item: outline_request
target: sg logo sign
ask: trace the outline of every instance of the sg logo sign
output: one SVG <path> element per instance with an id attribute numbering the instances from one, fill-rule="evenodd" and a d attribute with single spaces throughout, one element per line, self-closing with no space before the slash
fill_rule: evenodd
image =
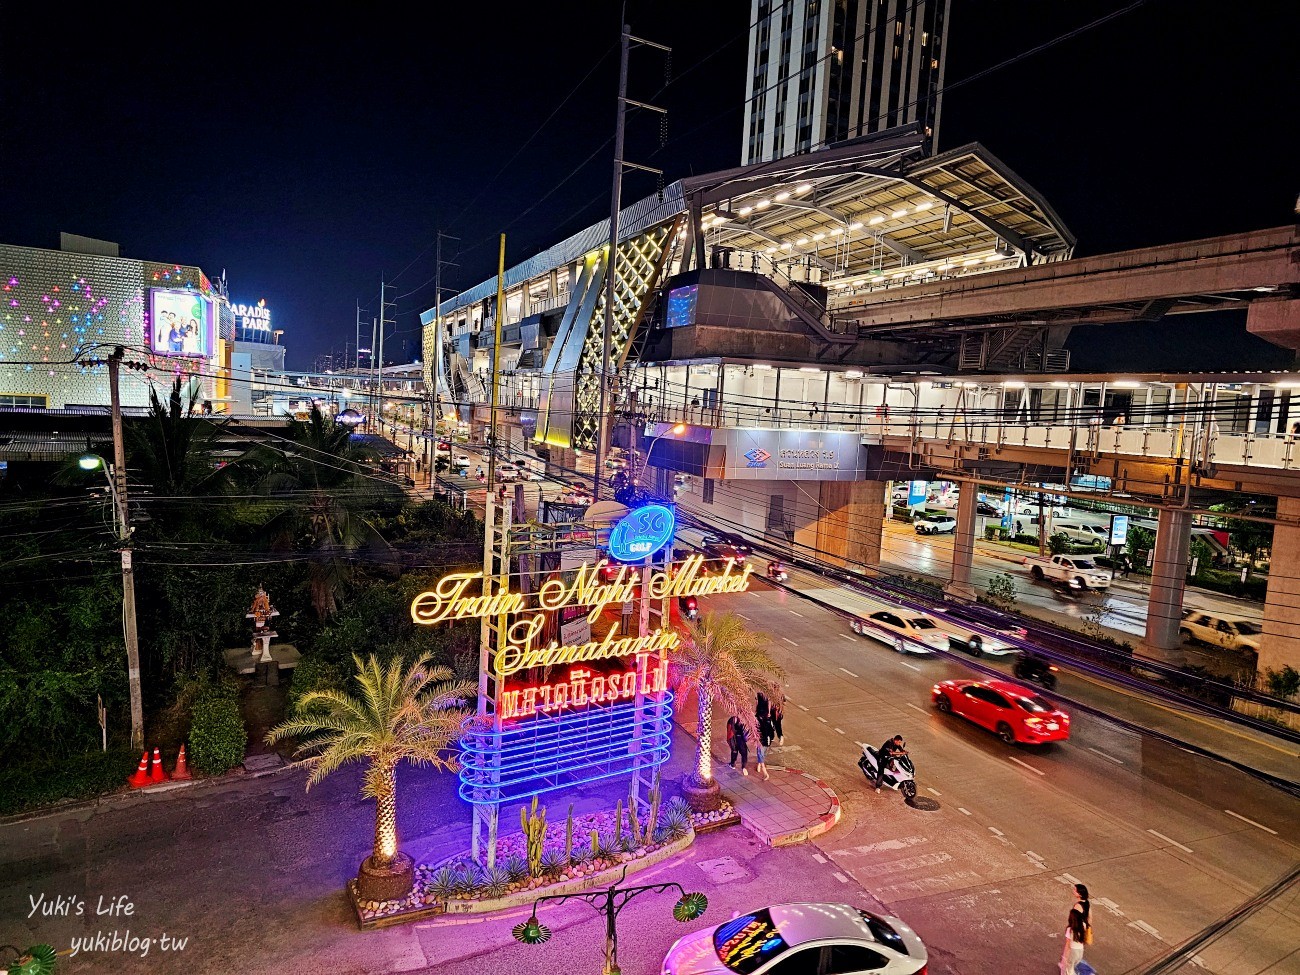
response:
<path id="1" fill-rule="evenodd" d="M 640 561 L 656 553 L 672 541 L 675 533 L 675 515 L 671 509 L 663 505 L 651 504 L 632 511 L 616 523 L 610 533 L 608 547 L 610 556 L 619 562 L 633 562 Z"/>

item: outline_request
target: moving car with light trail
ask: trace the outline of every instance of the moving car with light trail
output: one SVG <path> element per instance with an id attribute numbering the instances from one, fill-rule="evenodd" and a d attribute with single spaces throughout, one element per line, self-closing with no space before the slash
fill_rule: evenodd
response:
<path id="1" fill-rule="evenodd" d="M 995 733 L 1006 743 L 1042 744 L 1067 740 L 1069 736 L 1070 717 L 1031 689 L 1008 681 L 998 680 L 979 681 L 956 679 L 936 683 L 932 689 L 932 702 L 940 712 L 957 714 Z"/>
<path id="2" fill-rule="evenodd" d="M 934 617 L 900 607 L 873 611 L 864 616 L 855 616 L 851 621 L 850 626 L 854 633 L 886 643 L 901 653 L 909 652 L 923 654 L 933 653 L 937 649 L 948 649 L 954 638 Z"/>
<path id="3" fill-rule="evenodd" d="M 1099 566 L 1086 556 L 1058 554 L 1046 557 L 1024 557 L 1022 564 L 1028 567 L 1033 578 L 1038 581 L 1053 581 L 1066 584 L 1078 590 L 1099 589 L 1109 589 L 1113 577 L 1110 571 Z"/>

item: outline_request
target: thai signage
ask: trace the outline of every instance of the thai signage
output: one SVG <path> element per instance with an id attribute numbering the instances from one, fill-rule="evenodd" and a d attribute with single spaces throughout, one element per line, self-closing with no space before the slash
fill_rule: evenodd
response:
<path id="1" fill-rule="evenodd" d="M 725 478 L 732 479 L 787 480 L 855 480 L 861 477 L 861 436 L 855 433 L 838 431 L 728 429 L 715 431 L 714 442 L 724 441 L 726 448 Z"/>

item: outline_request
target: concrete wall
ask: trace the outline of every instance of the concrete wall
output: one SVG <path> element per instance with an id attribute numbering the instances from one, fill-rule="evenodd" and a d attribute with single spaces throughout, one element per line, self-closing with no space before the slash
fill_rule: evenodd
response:
<path id="1" fill-rule="evenodd" d="M 1274 530 L 1263 623 L 1263 634 L 1257 669 L 1262 675 L 1269 668 L 1277 670 L 1289 665 L 1300 670 L 1300 524 L 1300 499 L 1278 498 L 1278 519 L 1291 524 L 1278 524 Z"/>

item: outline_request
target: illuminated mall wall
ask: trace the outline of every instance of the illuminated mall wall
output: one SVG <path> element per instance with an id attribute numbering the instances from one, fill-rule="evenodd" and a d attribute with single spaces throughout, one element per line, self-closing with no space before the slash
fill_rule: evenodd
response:
<path id="1" fill-rule="evenodd" d="M 201 268 L 0 244 L 0 407 L 106 405 L 110 402 L 107 367 L 68 364 L 81 346 L 123 344 L 130 359 L 151 364 L 148 370 L 123 369 L 121 375 L 121 399 L 124 406 L 147 406 L 149 383 L 168 385 L 175 374 L 197 374 L 206 399 L 219 394 L 214 380 L 218 364 L 228 361 L 234 322 L 228 304 L 218 300 Z M 149 326 L 151 299 L 166 294 L 169 308 L 199 307 L 201 323 L 187 340 L 161 341 Z M 106 357 L 110 347 L 92 354 Z"/>

